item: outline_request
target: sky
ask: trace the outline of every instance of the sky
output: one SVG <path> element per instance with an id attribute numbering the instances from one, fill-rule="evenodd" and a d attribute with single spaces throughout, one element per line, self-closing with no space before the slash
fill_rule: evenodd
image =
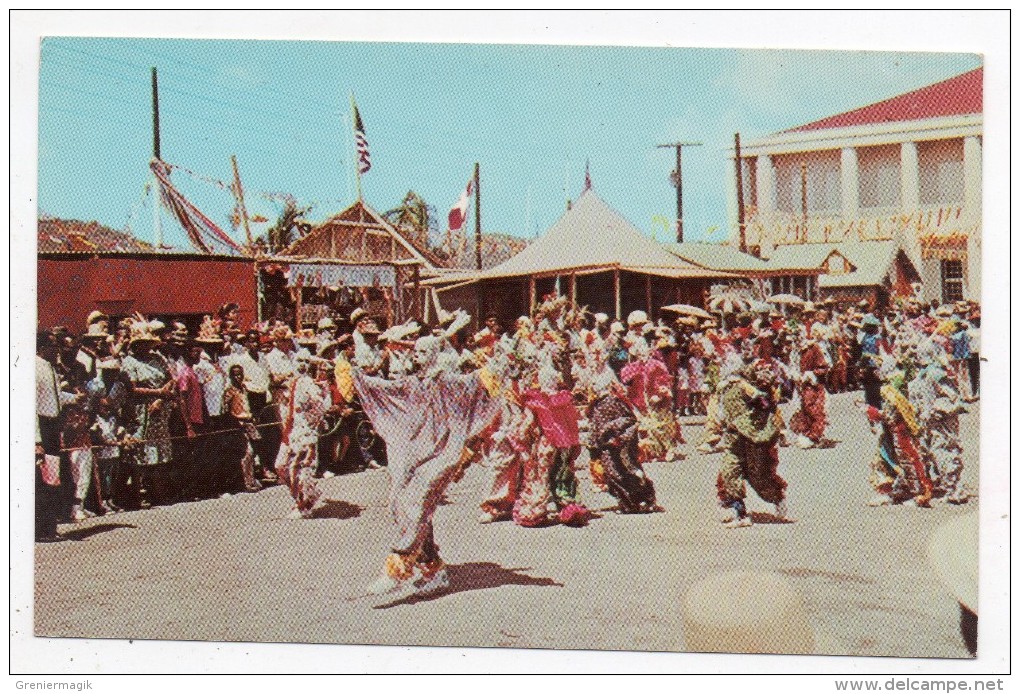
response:
<path id="1" fill-rule="evenodd" d="M 152 197 L 146 194 L 152 150 L 151 67 L 159 69 L 161 158 L 193 173 L 177 169 L 172 179 L 210 218 L 227 230 L 233 199 L 214 183 L 231 181 L 231 154 L 237 157 L 249 214 L 270 220 L 252 225 L 255 234 L 271 225 L 282 207 L 277 193 L 291 193 L 315 221 L 346 208 L 356 197 L 350 99 L 355 96 L 371 151 L 372 169 L 361 178 L 365 201 L 381 212 L 397 206 L 410 189 L 422 196 L 444 220 L 469 179 L 475 162 L 480 163 L 482 230 L 532 238 L 551 226 L 582 189 L 587 162 L 595 191 L 643 232 L 668 241 L 675 212 L 675 192 L 669 181 L 676 152 L 655 146 L 680 140 L 704 143 L 683 151 L 685 238 L 723 240 L 727 235 L 726 187 L 734 173 L 726 157 L 736 131 L 744 141 L 868 104 L 954 76 L 982 65 L 977 54 L 566 46 L 55 37 L 42 39 L 39 84 L 39 212 L 60 217 L 93 220 L 153 241 Z M 185 234 L 163 215 L 165 243 L 185 248 Z"/>

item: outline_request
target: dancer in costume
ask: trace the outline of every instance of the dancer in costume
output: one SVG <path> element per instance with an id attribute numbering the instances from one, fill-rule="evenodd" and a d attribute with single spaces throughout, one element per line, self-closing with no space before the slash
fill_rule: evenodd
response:
<path id="1" fill-rule="evenodd" d="M 445 491 L 459 476 L 475 454 L 467 446 L 471 440 L 490 426 L 499 411 L 499 403 L 491 397 L 478 373 L 459 374 L 439 367 L 441 340 L 431 336 L 417 339 L 414 351 L 415 371 L 396 382 L 369 375 L 359 369 L 353 371 L 354 382 L 367 416 L 387 444 L 391 480 L 390 505 L 397 536 L 385 564 L 384 575 L 369 587 L 369 592 L 379 594 L 395 590 L 411 582 L 419 593 L 433 593 L 449 586 L 449 579 L 434 539 L 432 519 Z"/>
<path id="2" fill-rule="evenodd" d="M 787 485 L 777 472 L 779 461 L 777 444 L 779 435 L 776 414 L 779 393 L 777 376 L 766 362 L 758 361 L 736 373 L 723 385 L 720 398 L 723 410 L 723 439 L 725 448 L 717 481 L 717 491 L 720 504 L 732 511 L 732 516 L 724 522 L 728 528 L 748 527 L 753 524 L 744 500 L 746 496 L 745 480 L 764 501 L 775 505 L 775 515 L 781 519 L 787 519 L 786 497 L 785 490 Z"/>
<path id="3" fill-rule="evenodd" d="M 878 444 L 878 450 L 872 462 L 869 481 L 877 494 L 867 505 L 876 506 L 898 503 L 929 507 L 933 492 L 933 485 L 929 477 L 919 451 L 918 436 L 921 430 L 915 408 L 903 393 L 904 379 L 902 371 L 891 371 L 885 378 L 886 383 L 881 390 L 883 405 L 881 409 L 865 405 L 870 424 L 881 426 Z"/>
<path id="4" fill-rule="evenodd" d="M 291 381 L 285 404 L 282 440 L 275 464 L 276 472 L 282 482 L 287 485 L 294 500 L 294 507 L 287 518 L 309 518 L 321 495 L 315 477 L 318 461 L 317 451 L 318 427 L 330 405 L 328 395 L 309 373 L 312 357 L 307 351 L 302 349 L 295 354 L 297 376 Z"/>
<path id="5" fill-rule="evenodd" d="M 663 510 L 656 503 L 654 485 L 644 472 L 639 458 L 637 418 L 626 398 L 626 392 L 609 366 L 603 363 L 591 377 L 590 382 L 594 397 L 586 412 L 590 423 L 591 447 L 600 461 L 607 490 L 619 501 L 618 511 L 622 513 L 646 513 Z"/>

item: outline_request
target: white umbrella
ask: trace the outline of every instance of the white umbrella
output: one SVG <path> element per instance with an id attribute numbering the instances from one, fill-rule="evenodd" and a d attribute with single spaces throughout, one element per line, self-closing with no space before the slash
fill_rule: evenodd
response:
<path id="1" fill-rule="evenodd" d="M 749 309 L 751 305 L 750 300 L 741 295 L 730 292 L 726 292 L 709 298 L 708 306 L 714 311 L 722 313 L 731 313 L 745 311 Z"/>
<path id="2" fill-rule="evenodd" d="M 709 308 L 714 311 L 722 314 L 722 326 L 725 331 L 725 315 L 729 313 L 734 313 L 748 310 L 750 307 L 750 301 L 745 296 L 729 291 L 711 297 L 708 302 Z"/>
<path id="3" fill-rule="evenodd" d="M 714 316 L 709 312 L 701 308 L 695 306 L 684 304 L 674 304 L 661 307 L 661 310 L 673 312 L 683 315 L 693 316 L 699 318 L 706 319 L 710 319 Z"/>
<path id="4" fill-rule="evenodd" d="M 804 304 L 805 300 L 798 296 L 791 294 L 778 294 L 769 297 L 766 301 L 769 303 L 781 305 L 792 304 Z"/>

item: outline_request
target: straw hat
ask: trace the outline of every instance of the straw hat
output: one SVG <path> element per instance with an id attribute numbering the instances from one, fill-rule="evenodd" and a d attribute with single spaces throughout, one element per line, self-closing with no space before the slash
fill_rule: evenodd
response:
<path id="1" fill-rule="evenodd" d="M 625 326 L 621 322 L 615 321 L 617 322 L 613 322 L 610 328 L 610 332 L 616 334 L 623 334 L 626 330 Z"/>
<path id="2" fill-rule="evenodd" d="M 937 528 L 929 540 L 927 553 L 935 574 L 944 587 L 965 607 L 976 614 L 978 610 L 978 579 L 979 557 L 978 553 L 979 517 L 977 511 L 951 519 Z"/>
<path id="3" fill-rule="evenodd" d="M 317 346 L 316 352 L 316 356 L 322 357 L 326 354 L 332 349 L 338 346 L 339 342 L 335 340 L 328 340 L 321 343 Z"/>
<path id="4" fill-rule="evenodd" d="M 936 310 L 935 315 L 942 317 L 948 317 L 953 315 L 953 309 L 950 305 L 946 304 L 941 306 Z"/>
<path id="5" fill-rule="evenodd" d="M 94 324 L 103 321 L 108 321 L 108 316 L 102 312 L 98 310 L 94 310 L 88 314 L 86 321 L 86 325 L 91 327 Z"/>
<path id="6" fill-rule="evenodd" d="M 295 338 L 296 342 L 301 345 L 315 345 L 318 341 L 313 330 L 311 329 L 300 329 Z"/>
<path id="7" fill-rule="evenodd" d="M 316 329 L 320 331 L 325 330 L 331 329 L 335 329 L 336 325 L 332 318 L 328 317 L 324 317 L 318 321 Z"/>
<path id="8" fill-rule="evenodd" d="M 210 315 L 203 316 L 203 323 L 199 326 L 199 330 L 195 342 L 206 344 L 216 344 L 221 343 L 223 339 L 219 332 L 217 324 Z"/>
<path id="9" fill-rule="evenodd" d="M 734 571 L 708 576 L 692 586 L 682 600 L 681 608 L 685 646 L 687 651 L 786 654 L 813 654 L 818 646 L 815 632 L 810 624 L 801 598 L 787 578 L 776 573 L 743 571 Z"/>
<path id="10" fill-rule="evenodd" d="M 271 332 L 272 341 L 287 340 L 294 338 L 294 334 L 289 326 L 285 325 L 276 325 Z"/>
<path id="11" fill-rule="evenodd" d="M 351 312 L 350 318 L 350 322 L 355 325 L 359 322 L 358 321 L 367 316 L 368 312 L 364 308 L 358 307 Z"/>

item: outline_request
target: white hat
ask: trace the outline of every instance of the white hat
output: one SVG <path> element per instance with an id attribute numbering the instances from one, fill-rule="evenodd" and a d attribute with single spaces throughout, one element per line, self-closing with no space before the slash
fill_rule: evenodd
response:
<path id="1" fill-rule="evenodd" d="M 317 326 L 317 330 L 322 330 L 336 327 L 335 322 L 329 317 L 324 317 L 318 321 Z"/>
<path id="2" fill-rule="evenodd" d="M 618 321 L 613 322 L 610 328 L 611 333 L 622 333 L 626 331 L 625 326 Z"/>
<path id="3" fill-rule="evenodd" d="M 594 316 L 596 323 L 600 325 L 608 322 L 608 315 L 604 313 L 596 313 Z"/>
<path id="4" fill-rule="evenodd" d="M 352 324 L 356 324 L 362 318 L 368 315 L 368 313 L 364 308 L 359 307 L 353 310 L 350 316 L 350 320 Z"/>
<path id="5" fill-rule="evenodd" d="M 100 321 L 108 320 L 108 316 L 100 311 L 98 310 L 94 310 L 88 314 L 86 321 L 86 325 L 89 326 Z"/>
<path id="6" fill-rule="evenodd" d="M 721 652 L 787 654 L 811 654 L 816 652 L 816 635 L 810 624 L 801 598 L 786 577 L 775 573 L 744 571 L 734 571 L 708 576 L 692 586 L 681 601 L 685 650 L 695 652 Z"/>
<path id="7" fill-rule="evenodd" d="M 627 321 L 628 326 L 630 327 L 643 324 L 648 322 L 648 316 L 644 311 L 636 310 L 629 314 Z"/>

